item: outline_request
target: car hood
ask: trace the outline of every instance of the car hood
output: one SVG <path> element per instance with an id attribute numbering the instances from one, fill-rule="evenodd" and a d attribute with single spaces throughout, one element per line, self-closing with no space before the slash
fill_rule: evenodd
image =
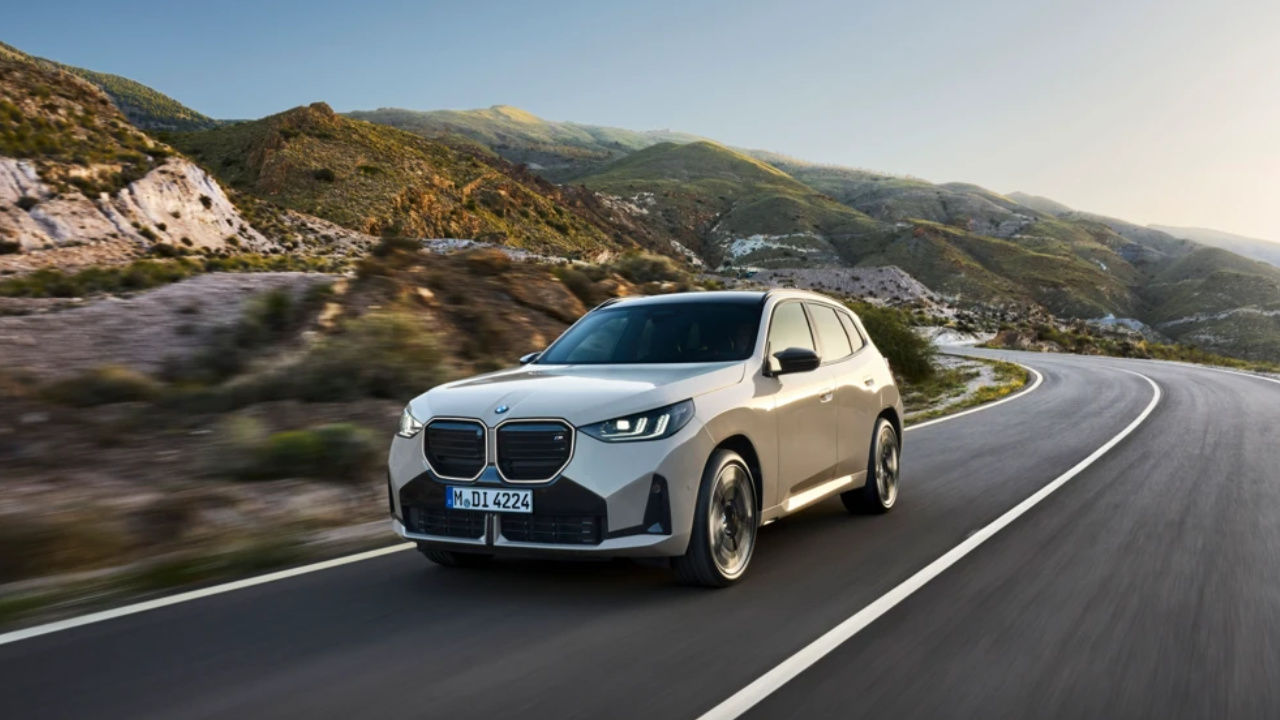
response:
<path id="1" fill-rule="evenodd" d="M 707 393 L 740 382 L 745 372 L 744 362 L 660 365 L 548 365 L 534 364 L 441 385 L 418 397 L 410 404 L 414 415 L 422 419 L 441 416 L 474 417 L 493 425 L 504 420 L 520 418 L 562 418 L 577 426 L 652 409 Z M 500 405 L 508 409 L 503 413 L 495 412 Z"/>

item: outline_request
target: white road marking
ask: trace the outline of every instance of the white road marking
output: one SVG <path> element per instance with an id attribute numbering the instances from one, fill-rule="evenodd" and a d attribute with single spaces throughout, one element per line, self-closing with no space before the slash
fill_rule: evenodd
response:
<path id="1" fill-rule="evenodd" d="M 1140 373 L 1117 368 L 1122 371 L 1141 377 L 1152 387 L 1153 395 L 1145 409 L 1124 429 L 1073 467 L 930 563 L 903 582 L 830 630 L 701 716 L 698 720 L 731 720 L 743 714 L 879 618 L 1061 487 L 1100 458 L 1135 430 L 1150 416 L 1161 400 L 1162 390 L 1152 379 Z"/>
<path id="2" fill-rule="evenodd" d="M 133 604 L 5 633 L 0 635 L 0 645 L 16 642 L 43 635 L 190 601 L 302 575 L 374 558 L 414 547 L 414 543 L 402 543 L 289 569 Z"/>
<path id="3" fill-rule="evenodd" d="M 1043 381 L 1043 376 L 1036 370 L 1020 363 L 1014 363 L 1034 374 L 1035 379 L 1031 386 L 1025 388 L 1014 394 L 996 401 L 988 403 L 966 410 L 939 418 L 908 426 L 904 432 L 908 432 L 955 419 L 971 414 L 989 409 L 1025 396 L 1037 389 Z"/>

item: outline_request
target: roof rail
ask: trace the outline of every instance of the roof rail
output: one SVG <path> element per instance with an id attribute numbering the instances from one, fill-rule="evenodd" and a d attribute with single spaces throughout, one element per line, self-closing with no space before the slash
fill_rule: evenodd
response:
<path id="1" fill-rule="evenodd" d="M 624 298 L 617 297 L 607 299 L 600 303 L 591 310 L 592 311 L 598 310 L 618 302 Z"/>

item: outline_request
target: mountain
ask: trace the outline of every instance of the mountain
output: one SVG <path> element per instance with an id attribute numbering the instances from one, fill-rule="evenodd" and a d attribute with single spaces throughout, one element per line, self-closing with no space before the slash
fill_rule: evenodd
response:
<path id="1" fill-rule="evenodd" d="M 1016 191 L 1006 194 L 1008 198 L 1024 206 L 1049 215 L 1062 215 L 1074 211 L 1070 207 L 1046 197 Z"/>
<path id="2" fill-rule="evenodd" d="M 0 49 L 0 212 L 0 273 L 50 267 L 64 268 L 125 261 L 158 246 L 223 253 L 232 246 L 263 251 L 276 247 L 246 221 L 215 181 L 202 170 L 130 124 L 99 87 L 51 63 L 34 59 L 6 48 Z"/>
<path id="3" fill-rule="evenodd" d="M 187 131 L 205 129 L 217 126 L 219 122 L 182 104 L 170 97 L 138 82 L 121 76 L 84 69 L 28 55 L 4 43 L 0 43 L 0 54 L 13 59 L 25 60 L 48 67 L 59 69 L 75 74 L 99 87 L 134 126 L 144 130 L 160 130 Z"/>
<path id="4" fill-rule="evenodd" d="M 708 140 L 684 144 L 660 143 L 635 152 L 576 181 L 645 217 L 650 224 L 715 266 L 726 260 L 736 264 L 771 266 L 844 263 L 844 251 L 850 244 L 882 231 L 881 225 L 859 212 L 837 202 L 771 166 Z"/>
<path id="5" fill-rule="evenodd" d="M 419 111 L 391 108 L 347 113 L 349 117 L 394 127 L 437 140 L 449 135 L 462 136 L 489 148 L 510 162 L 522 164 L 555 182 L 563 182 L 593 171 L 631 152 L 664 142 L 687 143 L 703 139 L 693 135 L 665 130 L 643 132 L 609 127 L 545 120 L 518 108 L 501 104 L 486 109 Z"/>
<path id="6" fill-rule="evenodd" d="M 228 185 L 279 206 L 314 215 L 347 228 L 374 235 L 469 238 L 546 252 L 592 255 L 645 242 L 649 237 L 627 218 L 580 189 L 562 188 L 488 153 L 435 141 L 398 129 L 338 115 L 321 102 L 257 120 L 193 133 L 172 134 L 171 141 L 181 150 L 201 162 Z"/>
<path id="7" fill-rule="evenodd" d="M 1280 243 L 1262 239 L 1248 237 L 1206 228 L 1151 225 L 1152 229 L 1166 233 L 1174 237 L 1186 239 L 1205 245 L 1221 248 L 1240 255 L 1280 267 Z"/>

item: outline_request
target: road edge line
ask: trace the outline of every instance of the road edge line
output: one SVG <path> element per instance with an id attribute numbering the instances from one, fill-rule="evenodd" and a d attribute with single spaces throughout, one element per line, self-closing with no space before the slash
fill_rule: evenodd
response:
<path id="1" fill-rule="evenodd" d="M 1043 375 L 1038 371 L 1024 364 L 1010 361 L 1003 362 L 1012 362 L 1035 375 L 1035 381 L 1030 385 L 1007 397 L 972 408 L 938 418 L 907 426 L 903 432 L 907 432 L 955 419 L 981 411 L 986 410 L 1025 396 L 1038 389 L 1043 381 Z"/>
<path id="2" fill-rule="evenodd" d="M 1035 506 L 1095 462 L 1142 425 L 1159 404 L 1163 394 L 1159 384 L 1142 373 L 1122 368 L 1115 369 L 1143 378 L 1152 388 L 1154 395 L 1144 410 L 1121 431 L 1074 466 L 922 568 L 901 583 L 825 633 L 746 686 L 701 715 L 697 720 L 733 720 L 745 713 L 858 633 Z"/>
<path id="3" fill-rule="evenodd" d="M 378 557 L 414 547 L 414 543 L 400 543 L 393 545 L 283 570 L 145 601 L 25 628 L 0 634 L 0 646 L 40 636 L 173 605 L 328 569 Z"/>

